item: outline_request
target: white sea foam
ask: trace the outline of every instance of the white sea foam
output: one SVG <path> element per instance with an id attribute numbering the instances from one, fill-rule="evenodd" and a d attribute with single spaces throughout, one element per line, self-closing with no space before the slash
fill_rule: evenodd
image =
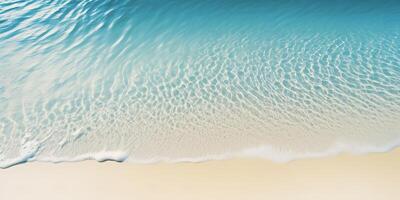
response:
<path id="1" fill-rule="evenodd" d="M 317 158 L 337 155 L 341 153 L 348 153 L 356 155 L 370 153 L 378 153 L 387 152 L 397 147 L 400 143 L 400 138 L 398 141 L 394 141 L 386 146 L 368 146 L 370 147 L 362 146 L 356 146 L 352 144 L 337 144 L 321 152 L 303 153 L 300 154 L 295 152 L 290 153 L 288 152 L 281 152 L 268 146 L 263 146 L 245 149 L 237 152 L 232 152 L 214 155 L 208 155 L 200 157 L 173 158 L 163 157 L 156 157 L 149 159 L 137 159 L 133 156 L 130 158 L 128 153 L 121 151 L 104 151 L 79 155 L 75 157 L 44 157 L 37 159 L 34 153 L 38 150 L 33 149 L 28 153 L 13 159 L 7 160 L 0 163 L 0 168 L 7 168 L 17 164 L 34 161 L 55 163 L 68 162 L 76 162 L 88 160 L 95 160 L 99 162 L 109 161 L 122 162 L 141 164 L 149 164 L 162 162 L 167 163 L 196 162 L 203 162 L 213 160 L 223 160 L 235 158 L 258 158 L 267 159 L 279 163 L 283 163 L 299 159 L 304 159 Z"/>
<path id="2" fill-rule="evenodd" d="M 129 155 L 125 152 L 121 151 L 102 151 L 100 152 L 83 154 L 75 157 L 47 157 L 41 158 L 37 161 L 46 162 L 52 162 L 56 163 L 65 162 L 75 162 L 87 160 L 95 160 L 99 162 L 112 161 L 118 162 L 122 162 L 128 159 Z"/>

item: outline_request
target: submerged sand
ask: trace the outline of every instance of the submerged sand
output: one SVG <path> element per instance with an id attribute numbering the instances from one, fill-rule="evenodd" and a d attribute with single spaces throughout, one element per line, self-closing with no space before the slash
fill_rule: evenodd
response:
<path id="1" fill-rule="evenodd" d="M 360 155 L 342 155 L 324 158 L 299 160 L 286 163 L 274 163 L 268 160 L 254 159 L 237 159 L 221 161 L 211 161 L 199 163 L 157 164 L 140 165 L 136 164 L 108 162 L 100 163 L 93 161 L 54 164 L 50 163 L 31 163 L 20 165 L 0 171 L 0 199 L 4 200 L 37 199 L 43 200 L 58 199 L 73 200 L 94 199 L 98 200 L 113 199 L 125 200 L 132 199 L 172 199 L 176 200 L 217 199 L 241 200 L 246 199 L 271 199 L 275 200 L 286 199 L 300 200 L 304 199 L 346 199 L 353 200 L 398 199 L 400 193 L 400 149 L 391 152 Z"/>

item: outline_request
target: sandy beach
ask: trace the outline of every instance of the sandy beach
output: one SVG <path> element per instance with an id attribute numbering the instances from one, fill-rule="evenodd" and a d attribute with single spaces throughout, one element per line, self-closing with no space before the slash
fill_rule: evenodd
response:
<path id="1" fill-rule="evenodd" d="M 238 159 L 197 163 L 186 163 L 170 164 L 166 163 L 142 165 L 138 164 L 109 162 L 99 163 L 92 161 L 53 164 L 49 163 L 29 163 L 16 166 L 0 171 L 0 199 L 8 200 L 39 199 L 43 200 L 58 199 L 72 200 L 95 199 L 99 200 L 108 199 L 149 199 L 153 200 L 160 199 L 254 199 L 301 199 L 345 199 L 354 200 L 397 199 L 400 195 L 400 149 L 385 153 L 377 153 L 361 155 L 342 155 L 324 158 L 299 160 L 286 163 L 274 163 L 268 160 L 254 159 Z"/>
<path id="2" fill-rule="evenodd" d="M 210 0 L 0 0 L 0 200 L 400 200 L 400 0 L 336 0 L 332 1 L 310 0 L 217 1 Z"/>

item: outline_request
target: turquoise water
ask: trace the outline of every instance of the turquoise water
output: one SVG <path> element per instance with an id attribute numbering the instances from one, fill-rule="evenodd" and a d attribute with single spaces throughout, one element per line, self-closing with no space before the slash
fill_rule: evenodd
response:
<path id="1" fill-rule="evenodd" d="M 356 153 L 387 151 L 400 143 L 400 3 L 395 1 L 351 1 L 339 0 L 326 2 L 314 0 L 290 1 L 249 1 L 233 0 L 229 1 L 131 0 L 89 0 L 85 1 L 63 0 L 2 0 L 0 4 L 0 167 L 7 167 L 27 161 L 43 161 L 58 162 L 90 159 L 141 162 L 168 161 L 193 161 L 229 158 L 235 156 L 258 156 L 278 161 L 328 155 L 344 151 Z"/>

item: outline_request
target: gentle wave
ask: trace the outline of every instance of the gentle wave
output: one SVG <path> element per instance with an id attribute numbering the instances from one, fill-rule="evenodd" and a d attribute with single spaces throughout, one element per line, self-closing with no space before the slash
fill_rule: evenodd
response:
<path id="1" fill-rule="evenodd" d="M 29 161 L 46 161 L 59 162 L 92 159 L 100 161 L 110 160 L 139 162 L 168 161 L 200 161 L 210 159 L 223 159 L 238 156 L 257 156 L 279 161 L 336 154 L 340 152 L 380 152 L 396 147 L 400 138 L 400 15 L 400 3 L 393 1 L 340 1 L 323 2 L 314 0 L 290 1 L 207 1 L 153 0 L 131 1 L 95 0 L 83 1 L 61 0 L 0 1 L 0 164 L 2 168 Z"/>

